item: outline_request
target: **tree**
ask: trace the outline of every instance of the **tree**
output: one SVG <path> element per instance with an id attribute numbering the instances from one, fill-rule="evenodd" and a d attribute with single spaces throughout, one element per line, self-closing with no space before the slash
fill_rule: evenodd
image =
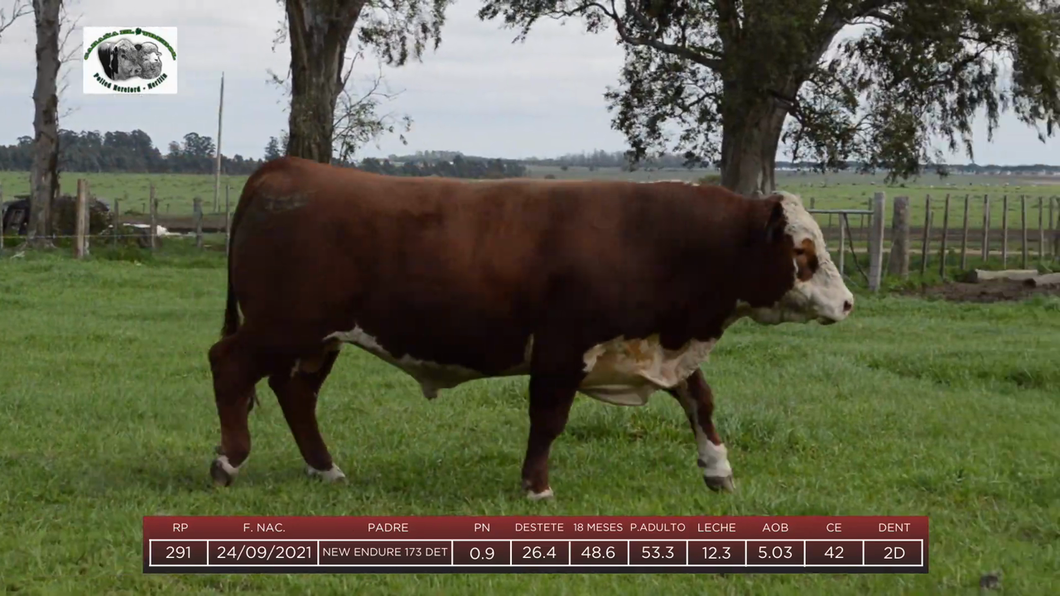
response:
<path id="1" fill-rule="evenodd" d="M 282 157 L 279 140 L 275 136 L 271 136 L 266 146 L 264 153 L 264 159 L 268 161 Z"/>
<path id="2" fill-rule="evenodd" d="M 51 223 L 50 208 L 59 191 L 58 166 L 59 148 L 57 83 L 60 65 L 60 13 L 63 0 L 33 0 L 36 29 L 36 81 L 33 94 L 34 106 L 34 125 L 33 158 L 31 170 L 31 203 L 26 245 L 30 247 L 43 248 L 51 247 L 50 232 Z"/>
<path id="3" fill-rule="evenodd" d="M 361 47 L 373 47 L 385 63 L 392 66 L 403 66 L 410 57 L 420 60 L 428 41 L 436 50 L 441 40 L 440 34 L 445 8 L 454 0 L 281 0 L 285 6 L 285 32 L 290 42 L 291 59 L 289 68 L 291 100 L 286 154 L 328 163 L 332 161 L 337 102 L 347 83 L 350 71 L 344 68 L 347 48 L 355 26 L 361 23 L 358 38 Z"/>
<path id="4" fill-rule="evenodd" d="M 580 18 L 590 33 L 613 27 L 626 52 L 619 88 L 606 91 L 614 128 L 624 133 L 631 147 L 627 156 L 632 164 L 668 146 L 684 154 L 687 165 L 719 164 L 722 185 L 743 193 L 773 190 L 776 153 L 782 138 L 792 149 L 795 162 L 803 155 L 812 158 L 820 169 L 841 169 L 852 159 L 863 172 L 886 169 L 888 182 L 917 175 L 929 163 L 944 172 L 941 150 L 933 145 L 939 137 L 955 152 L 962 145 L 973 160 L 971 125 L 978 111 L 985 111 L 990 141 L 1002 110 L 1012 109 L 1021 121 L 1036 126 L 1044 122 L 1050 137 L 1060 116 L 1060 12 L 1057 0 L 623 0 L 485 0 L 478 14 L 481 20 L 502 18 L 506 27 L 519 27 L 518 42 L 541 18 Z M 1002 60 L 1011 64 L 1010 73 L 1003 77 Z"/>

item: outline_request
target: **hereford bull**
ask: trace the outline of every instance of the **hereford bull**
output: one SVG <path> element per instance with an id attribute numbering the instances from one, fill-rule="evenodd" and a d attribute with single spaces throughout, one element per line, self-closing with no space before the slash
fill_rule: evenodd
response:
<path id="1" fill-rule="evenodd" d="M 521 483 L 532 500 L 552 496 L 547 465 L 551 445 L 564 429 L 576 392 L 616 405 L 643 406 L 654 391 L 666 391 L 679 401 L 691 424 L 706 485 L 715 490 L 735 489 L 726 449 L 712 422 L 713 395 L 699 367 L 729 325 L 744 316 L 763 324 L 843 321 L 852 311 L 854 300 L 829 256 L 819 226 L 794 194 L 779 193 L 763 198 L 747 198 L 719 187 L 673 182 L 514 180 L 471 182 L 450 179 L 382 176 L 290 157 L 267 162 L 248 179 L 232 220 L 226 309 L 221 339 L 208 350 L 222 439 L 210 472 L 217 485 L 229 485 L 250 455 L 248 423 L 256 382 L 267 376 L 311 476 L 332 480 L 344 478 L 320 434 L 316 416 L 317 395 L 344 344 L 354 344 L 417 379 L 426 398 L 474 379 L 529 374 L 529 432 Z"/>

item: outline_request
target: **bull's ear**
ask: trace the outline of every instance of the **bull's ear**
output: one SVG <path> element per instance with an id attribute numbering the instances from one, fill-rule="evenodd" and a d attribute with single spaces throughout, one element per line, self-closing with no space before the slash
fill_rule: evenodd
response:
<path id="1" fill-rule="evenodd" d="M 783 237 L 786 220 L 784 215 L 783 208 L 779 200 L 771 201 L 772 205 L 769 209 L 769 216 L 765 228 L 765 240 L 767 244 L 774 244 L 780 242 Z"/>

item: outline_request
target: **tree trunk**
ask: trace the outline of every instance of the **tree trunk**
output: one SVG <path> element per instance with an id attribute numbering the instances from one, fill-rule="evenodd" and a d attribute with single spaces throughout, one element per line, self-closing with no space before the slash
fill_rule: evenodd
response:
<path id="1" fill-rule="evenodd" d="M 292 93 L 286 154 L 325 163 L 331 163 L 333 151 L 334 114 L 338 95 L 342 92 L 344 55 L 349 38 L 365 3 L 365 0 L 285 0 L 290 34 Z"/>
<path id="2" fill-rule="evenodd" d="M 61 0 L 34 0 L 33 4 L 36 24 L 36 80 L 33 96 L 35 110 L 34 121 L 35 136 L 32 151 L 30 219 L 27 231 L 27 247 L 51 248 L 51 208 L 59 192 L 58 157 L 57 77 L 60 66 L 59 53 Z"/>
<path id="3" fill-rule="evenodd" d="M 741 194 L 748 195 L 758 192 L 769 194 L 775 190 L 775 171 L 776 153 L 787 112 L 770 98 L 754 102 L 729 99 L 738 95 L 738 91 L 726 91 L 726 103 L 732 107 L 723 114 L 721 161 L 721 185 Z"/>

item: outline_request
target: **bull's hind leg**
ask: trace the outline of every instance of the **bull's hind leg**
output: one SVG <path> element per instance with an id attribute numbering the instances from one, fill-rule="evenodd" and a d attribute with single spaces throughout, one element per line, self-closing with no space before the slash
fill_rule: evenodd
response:
<path id="1" fill-rule="evenodd" d="M 296 443 L 307 466 L 308 475 L 330 481 L 338 481 L 345 478 L 343 472 L 335 465 L 319 430 L 316 414 L 318 392 L 330 372 L 339 352 L 336 346 L 322 352 L 314 357 L 297 360 L 292 368 L 275 372 L 269 378 L 269 385 L 275 393 Z"/>
<path id="2" fill-rule="evenodd" d="M 666 390 L 679 401 L 685 411 L 695 436 L 698 453 L 697 465 L 702 469 L 705 483 L 711 489 L 717 491 L 733 492 L 735 488 L 731 467 L 727 458 L 727 450 L 717 433 L 712 420 L 714 405 L 712 392 L 705 380 L 702 371 L 698 370 L 674 389 Z"/>
<path id="3" fill-rule="evenodd" d="M 248 423 L 248 414 L 255 395 L 255 385 L 263 376 L 252 351 L 246 347 L 240 331 L 225 337 L 212 346 L 208 354 L 212 372 L 215 400 L 221 428 L 221 443 L 217 450 L 217 456 L 211 465 L 210 474 L 216 485 L 229 486 L 250 454 L 251 442 Z"/>

